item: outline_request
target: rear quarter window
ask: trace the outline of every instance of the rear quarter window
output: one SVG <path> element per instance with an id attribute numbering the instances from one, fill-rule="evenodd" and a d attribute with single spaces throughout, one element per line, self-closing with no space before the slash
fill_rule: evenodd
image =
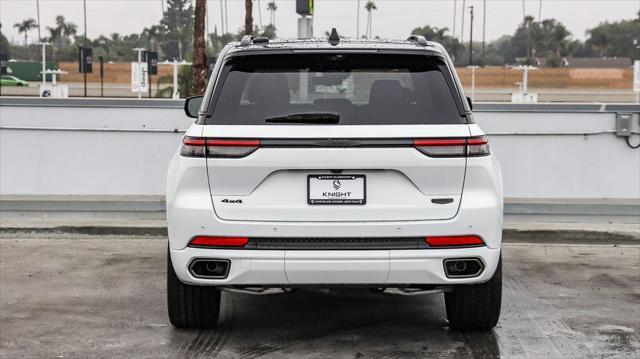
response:
<path id="1" fill-rule="evenodd" d="M 453 82 L 443 61 L 436 57 L 419 55 L 363 54 L 289 54 L 285 55 L 249 55 L 230 59 L 223 67 L 219 83 L 213 94 L 212 106 L 204 123 L 210 125 L 268 125 L 266 119 L 299 114 L 331 114 L 339 116 L 338 125 L 446 124 L 466 124 L 466 117 L 462 115 L 456 102 Z"/>

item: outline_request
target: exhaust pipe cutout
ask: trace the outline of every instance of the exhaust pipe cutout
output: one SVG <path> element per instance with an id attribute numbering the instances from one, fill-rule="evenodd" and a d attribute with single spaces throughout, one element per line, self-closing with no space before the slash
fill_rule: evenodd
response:
<path id="1" fill-rule="evenodd" d="M 449 278 L 466 278 L 477 277 L 483 272 L 484 268 L 484 264 L 480 259 L 476 258 L 457 258 L 453 259 L 444 259 L 444 265 L 445 275 Z"/>
<path id="2" fill-rule="evenodd" d="M 194 259 L 189 266 L 189 270 L 192 275 L 197 278 L 206 279 L 223 279 L 227 277 L 229 273 L 230 265 L 230 260 L 210 259 Z"/>

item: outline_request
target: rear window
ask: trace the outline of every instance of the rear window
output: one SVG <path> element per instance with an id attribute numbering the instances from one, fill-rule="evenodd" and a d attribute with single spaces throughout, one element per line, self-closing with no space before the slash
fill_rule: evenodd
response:
<path id="1" fill-rule="evenodd" d="M 318 117 L 321 121 L 329 116 L 333 123 L 344 125 L 440 124 L 465 124 L 467 119 L 458 112 L 452 88 L 448 85 L 452 80 L 446 70 L 446 66 L 439 58 L 417 55 L 358 54 L 289 54 L 285 55 L 251 55 L 232 59 L 223 67 L 220 86 L 214 91 L 213 110 L 204 123 L 214 125 L 259 125 L 288 123 L 279 119 Z M 295 123 L 310 123 L 305 120 Z"/>

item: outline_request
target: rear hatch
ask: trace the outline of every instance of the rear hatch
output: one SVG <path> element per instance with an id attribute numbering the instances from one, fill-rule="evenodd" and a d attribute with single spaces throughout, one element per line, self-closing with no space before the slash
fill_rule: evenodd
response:
<path id="1" fill-rule="evenodd" d="M 255 55 L 233 58 L 224 66 L 209 109 L 202 135 L 206 142 L 208 177 L 215 214 L 222 219 L 244 221 L 293 221 L 316 222 L 426 220 L 440 220 L 454 217 L 460 204 L 466 167 L 465 146 L 469 132 L 460 99 L 456 97 L 452 79 L 441 59 L 424 55 L 354 54 L 290 54 L 286 55 Z"/>

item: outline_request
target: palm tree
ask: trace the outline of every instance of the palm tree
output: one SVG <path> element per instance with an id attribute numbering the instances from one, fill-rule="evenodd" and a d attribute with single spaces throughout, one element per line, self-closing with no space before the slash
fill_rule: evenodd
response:
<path id="1" fill-rule="evenodd" d="M 367 38 L 371 38 L 372 36 L 372 12 L 373 10 L 377 10 L 377 6 L 373 0 L 368 0 L 365 6 L 365 8 L 367 11 Z"/>
<path id="2" fill-rule="evenodd" d="M 148 42 L 148 48 L 154 51 L 158 51 L 158 44 L 162 38 L 164 34 L 164 27 L 161 25 L 154 25 L 150 27 L 143 30 L 143 34 L 146 38 Z"/>
<path id="3" fill-rule="evenodd" d="M 14 24 L 14 28 L 17 28 L 19 33 L 24 33 L 24 36 L 25 54 L 28 59 L 28 48 L 27 44 L 28 40 L 28 32 L 32 29 L 37 27 L 38 26 L 35 20 L 31 18 L 27 19 L 26 19 L 19 23 Z"/>
<path id="4" fill-rule="evenodd" d="M 275 13 L 277 9 L 277 5 L 276 5 L 275 1 L 271 1 L 270 3 L 269 1 L 267 8 L 270 13 L 270 24 L 274 26 L 275 26 Z"/>
<path id="5" fill-rule="evenodd" d="M 534 18 L 531 16 L 525 16 L 523 20 L 523 26 L 527 31 L 526 53 L 526 57 L 529 58 L 531 57 L 531 31 L 532 25 L 534 22 Z"/>
<path id="6" fill-rule="evenodd" d="M 60 33 L 60 29 L 56 28 L 48 27 L 45 29 L 49 32 L 49 36 L 48 41 L 52 44 L 57 44 L 59 40 L 61 35 Z M 54 63 L 56 60 L 56 55 L 55 46 L 52 46 L 52 59 Z"/>
<path id="7" fill-rule="evenodd" d="M 199 95 L 203 93 L 205 88 L 206 56 L 205 51 L 205 24 L 206 4 L 206 0 L 196 0 L 195 11 L 193 53 L 192 76 L 192 94 Z"/>
<path id="8" fill-rule="evenodd" d="M 58 15 L 55 20 L 56 20 L 56 28 L 46 27 L 50 34 L 51 41 L 54 42 L 58 50 L 61 51 L 64 43 L 68 43 L 69 42 L 68 38 L 73 35 L 77 34 L 77 26 L 72 23 L 66 23 L 64 16 Z"/>
<path id="9" fill-rule="evenodd" d="M 69 44 L 70 42 L 70 38 L 71 36 L 75 36 L 77 33 L 77 25 L 71 22 L 65 22 L 62 29 L 62 33 L 65 39 L 65 45 Z"/>
<path id="10" fill-rule="evenodd" d="M 245 0 L 245 34 L 250 36 L 253 32 L 253 24 L 252 9 L 253 5 L 252 0 Z"/>

